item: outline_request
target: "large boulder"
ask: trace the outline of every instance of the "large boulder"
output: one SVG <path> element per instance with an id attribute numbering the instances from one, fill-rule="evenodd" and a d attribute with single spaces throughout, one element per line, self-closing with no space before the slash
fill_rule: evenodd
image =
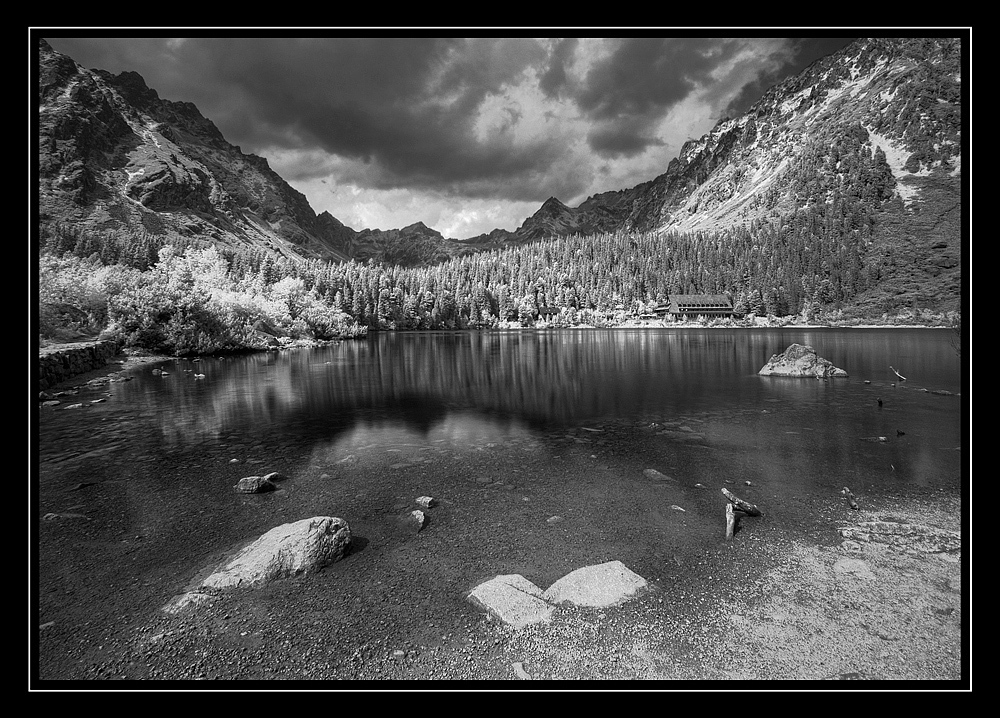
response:
<path id="1" fill-rule="evenodd" d="M 341 559 L 350 543 L 351 535 L 347 522 L 340 518 L 320 516 L 282 525 L 270 530 L 244 549 L 224 567 L 211 575 L 202 582 L 201 587 L 221 589 L 255 585 L 280 578 L 315 571 Z"/>
<path id="2" fill-rule="evenodd" d="M 792 344 L 783 353 L 772 356 L 768 362 L 758 373 L 765 376 L 812 377 L 820 378 L 833 377 L 847 377 L 848 373 L 844 370 L 836 367 L 828 360 L 818 356 L 816 350 L 810 346 L 797 344 Z"/>

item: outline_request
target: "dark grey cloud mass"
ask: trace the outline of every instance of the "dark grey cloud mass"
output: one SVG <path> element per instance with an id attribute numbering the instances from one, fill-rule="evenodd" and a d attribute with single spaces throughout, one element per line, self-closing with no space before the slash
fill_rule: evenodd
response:
<path id="1" fill-rule="evenodd" d="M 301 38 L 264 37 L 122 38 L 57 37 L 41 33 L 53 47 L 86 67 L 116 72 L 135 70 L 165 99 L 192 102 L 244 151 L 269 157 L 286 153 L 283 176 L 291 182 L 328 181 L 332 184 L 384 191 L 401 188 L 474 198 L 540 201 L 561 191 L 566 199 L 592 191 L 597 178 L 624 183 L 596 190 L 620 189 L 656 176 L 677 153 L 685 135 L 705 133 L 720 115 L 744 112 L 769 86 L 847 44 L 852 38 L 533 38 Z M 697 100 L 702 117 L 685 108 L 684 125 L 673 134 L 664 128 L 664 121 Z"/>
<path id="2" fill-rule="evenodd" d="M 608 58 L 592 67 L 574 96 L 577 106 L 595 125 L 588 135 L 589 145 L 602 157 L 637 155 L 651 145 L 664 144 L 654 133 L 655 127 L 672 108 L 709 81 L 708 73 L 730 55 L 735 41 L 707 38 L 623 38 L 616 40 L 617 46 Z"/>

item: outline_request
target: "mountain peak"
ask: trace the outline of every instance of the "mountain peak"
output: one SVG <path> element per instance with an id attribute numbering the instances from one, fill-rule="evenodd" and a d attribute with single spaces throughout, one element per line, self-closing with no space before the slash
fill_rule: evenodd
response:
<path id="1" fill-rule="evenodd" d="M 148 87 L 144 79 L 139 73 L 132 71 L 124 71 L 117 75 L 106 74 L 106 77 L 118 90 L 129 103 L 138 107 L 145 108 L 160 100 L 157 92 Z"/>

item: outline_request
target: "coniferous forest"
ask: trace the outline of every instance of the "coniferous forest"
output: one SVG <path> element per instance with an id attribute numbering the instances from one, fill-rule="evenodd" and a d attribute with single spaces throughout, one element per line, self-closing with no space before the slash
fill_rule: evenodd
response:
<path id="1" fill-rule="evenodd" d="M 875 319 L 884 322 L 956 323 L 956 315 L 887 304 L 860 308 L 856 300 L 884 280 L 894 269 L 893 244 L 877 240 L 876 209 L 892 190 L 879 182 L 852 182 L 847 186 L 867 188 L 866 193 L 841 194 L 839 187 L 799 187 L 804 206 L 778 221 L 718 232 L 617 233 L 556 238 L 463 255 L 433 266 L 403 267 L 370 261 L 338 263 L 282 257 L 262 248 L 232 248 L 194 240 L 166 240 L 147 233 L 99 233 L 57 224 L 44 229 L 39 246 L 40 332 L 44 341 L 98 334 L 120 337 L 127 348 L 181 355 L 265 348 L 260 326 L 286 339 L 322 340 L 362 336 L 369 330 L 424 330 L 575 326 L 617 327 L 646 315 L 678 294 L 727 294 L 740 318 L 713 322 L 749 326 L 760 320 L 855 323 Z"/>

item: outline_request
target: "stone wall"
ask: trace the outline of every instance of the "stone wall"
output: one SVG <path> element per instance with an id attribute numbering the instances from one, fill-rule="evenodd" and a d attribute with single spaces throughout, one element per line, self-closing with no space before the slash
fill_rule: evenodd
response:
<path id="1" fill-rule="evenodd" d="M 39 389 L 43 392 L 56 384 L 79 374 L 101 368 L 120 353 L 122 347 L 118 341 L 108 340 L 67 344 L 39 349 Z"/>

